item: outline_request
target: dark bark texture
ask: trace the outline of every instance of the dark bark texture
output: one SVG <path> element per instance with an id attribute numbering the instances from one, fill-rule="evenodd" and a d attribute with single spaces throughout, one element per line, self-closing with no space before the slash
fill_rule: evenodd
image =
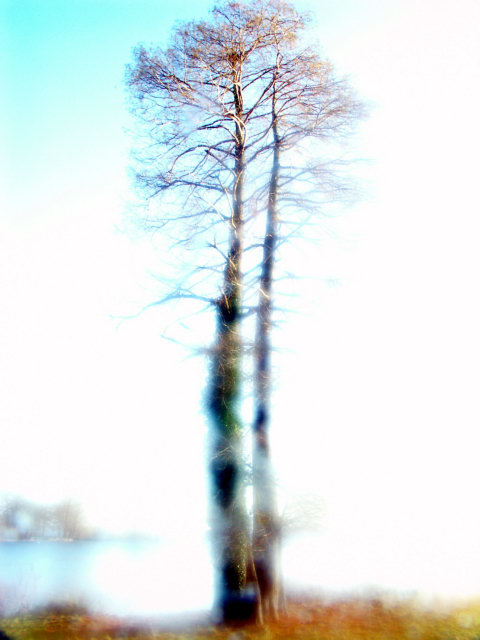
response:
<path id="1" fill-rule="evenodd" d="M 242 449 L 242 424 L 238 414 L 240 397 L 241 342 L 239 332 L 241 297 L 241 269 L 244 198 L 243 190 L 245 167 L 245 135 L 243 121 L 243 104 L 241 84 L 241 61 L 236 57 L 233 61 L 232 81 L 235 110 L 235 160 L 231 228 L 231 244 L 225 268 L 223 290 L 216 302 L 217 314 L 217 335 L 213 353 L 209 397 L 209 409 L 212 427 L 212 447 L 210 467 L 213 505 L 212 527 L 218 563 L 216 601 L 222 622 L 226 624 L 241 624 L 255 620 L 257 602 L 255 596 L 247 591 L 247 576 L 249 548 L 249 528 L 244 495 L 245 488 Z"/>

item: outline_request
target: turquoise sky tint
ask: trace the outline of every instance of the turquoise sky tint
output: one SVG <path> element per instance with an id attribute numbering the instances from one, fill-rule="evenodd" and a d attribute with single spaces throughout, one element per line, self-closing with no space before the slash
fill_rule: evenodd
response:
<path id="1" fill-rule="evenodd" d="M 21 207 L 29 202 L 28 193 L 35 194 L 34 199 L 77 189 L 83 191 L 91 185 L 117 178 L 125 168 L 126 146 L 123 130 L 126 125 L 125 108 L 124 68 L 130 59 L 132 48 L 140 42 L 165 42 L 172 24 L 177 19 L 189 19 L 207 10 L 208 2 L 184 2 L 180 13 L 174 3 L 147 2 L 76 0 L 69 2 L 51 0 L 39 1 L 2 2 L 2 17 L 7 46 L 7 80 L 9 89 L 6 104 L 7 141 L 9 174 L 6 183 L 11 189 L 12 202 Z"/>

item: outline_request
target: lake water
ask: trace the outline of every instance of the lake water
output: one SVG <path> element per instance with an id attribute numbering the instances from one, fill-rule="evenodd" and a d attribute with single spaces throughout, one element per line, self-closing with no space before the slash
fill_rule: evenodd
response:
<path id="1" fill-rule="evenodd" d="M 184 611 L 199 611 L 211 608 L 213 593 L 212 571 L 208 549 L 170 543 L 151 541 L 84 541 L 67 543 L 47 541 L 37 542 L 0 542 L 0 614 L 10 614 L 54 602 L 80 602 L 95 611 L 124 616 L 151 616 Z"/>
<path id="2" fill-rule="evenodd" d="M 192 613 L 210 610 L 213 599 L 213 581 L 211 559 L 207 544 L 185 538 L 167 541 L 85 541 L 68 543 L 54 542 L 0 542 L 0 615 L 20 612 L 54 602 L 74 602 L 83 604 L 93 611 L 115 615 L 146 618 L 188 611 Z M 329 593 L 358 593 L 365 588 L 393 591 L 400 593 L 450 598 L 471 596 L 480 594 L 480 578 L 460 563 L 452 550 L 450 561 L 445 551 L 440 559 L 425 552 L 421 555 L 384 555 L 382 563 L 374 564 L 373 557 L 351 542 L 342 545 L 324 536 L 321 542 L 316 538 L 301 538 L 285 546 L 282 567 L 288 589 L 301 587 L 314 588 L 319 585 Z"/>

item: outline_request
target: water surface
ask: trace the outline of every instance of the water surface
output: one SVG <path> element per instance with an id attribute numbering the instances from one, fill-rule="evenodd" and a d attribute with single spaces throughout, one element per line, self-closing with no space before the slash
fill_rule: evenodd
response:
<path id="1" fill-rule="evenodd" d="M 82 603 L 96 611 L 119 615 L 136 615 L 140 616 L 208 609 L 212 601 L 212 572 L 207 548 L 192 548 L 192 546 L 153 541 L 117 541 L 37 542 L 0 542 L 0 613 L 9 614 L 27 610 L 53 602 L 73 602 Z"/>

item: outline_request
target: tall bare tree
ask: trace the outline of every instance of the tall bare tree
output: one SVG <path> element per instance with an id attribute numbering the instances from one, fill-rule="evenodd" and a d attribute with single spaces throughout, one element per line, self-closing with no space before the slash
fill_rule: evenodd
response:
<path id="1" fill-rule="evenodd" d="M 270 2 L 270 30 L 273 42 L 268 52 L 270 56 L 268 102 L 270 110 L 269 135 L 259 154 L 269 153 L 271 164 L 270 174 L 266 195 L 266 226 L 262 246 L 255 346 L 255 373 L 254 377 L 255 401 L 252 460 L 254 507 L 253 530 L 253 556 L 259 583 L 263 613 L 272 617 L 277 616 L 282 589 L 279 564 L 281 525 L 276 506 L 274 475 L 270 451 L 271 344 L 270 339 L 274 306 L 273 300 L 274 266 L 278 245 L 287 239 L 281 221 L 293 217 L 293 222 L 299 227 L 318 213 L 322 199 L 340 196 L 346 187 L 335 174 L 333 161 L 328 159 L 319 142 L 338 141 L 351 131 L 363 110 L 346 81 L 335 77 L 331 64 L 320 57 L 313 48 L 300 46 L 301 38 L 308 23 L 308 17 L 297 13 L 292 6 L 281 2 Z"/>
<path id="2" fill-rule="evenodd" d="M 217 568 L 217 602 L 223 621 L 232 622 L 253 615 L 257 597 L 247 594 L 248 569 L 258 582 L 261 608 L 257 613 L 276 615 L 279 586 L 278 555 L 278 520 L 269 447 L 270 344 L 273 304 L 273 272 L 282 212 L 294 212 L 298 220 L 310 215 L 318 203 L 317 190 L 325 185 L 325 164 L 311 158 L 309 144 L 312 139 L 333 137 L 347 129 L 358 107 L 344 84 L 335 80 L 330 66 L 309 49 L 298 45 L 307 20 L 290 5 L 279 0 L 241 3 L 230 0 L 214 7 L 211 21 L 193 22 L 177 28 L 167 50 L 138 48 L 127 76 L 149 143 L 137 178 L 149 197 L 163 196 L 164 213 L 147 223 L 166 229 L 172 222 L 181 242 L 196 241 L 196 247 L 208 247 L 216 258 L 202 258 L 201 272 L 212 275 L 214 289 L 208 288 L 197 267 L 188 272 L 161 301 L 174 298 L 191 298 L 213 307 L 216 313 L 216 337 L 210 350 L 211 368 L 206 404 L 210 418 L 211 523 Z M 254 505 L 253 525 L 248 521 L 244 496 L 243 431 L 239 414 L 242 344 L 239 325 L 251 302 L 258 313 L 255 346 L 255 411 L 252 458 Z M 261 248 L 258 305 L 251 301 L 257 282 L 257 271 L 245 280 L 242 260 L 245 249 Z M 266 214 L 266 232 L 262 239 L 255 233 L 261 213 Z"/>
<path id="3" fill-rule="evenodd" d="M 214 8 L 212 21 L 187 24 L 175 30 L 171 46 L 166 51 L 138 48 L 134 65 L 129 69 L 128 78 L 139 106 L 138 111 L 147 127 L 153 153 L 145 157 L 146 169 L 137 175 L 141 184 L 151 196 L 176 194 L 182 207 L 173 207 L 174 217 L 168 214 L 154 224 L 164 226 L 171 221 L 184 221 L 189 225 L 188 236 L 210 233 L 208 245 L 224 256 L 223 276 L 218 283 L 220 293 L 211 297 L 200 295 L 188 281 L 171 292 L 168 297 L 189 298 L 211 303 L 216 308 L 217 322 L 216 338 L 211 350 L 211 371 L 207 403 L 210 416 L 212 511 L 211 522 L 218 566 L 217 577 L 217 603 L 224 621 L 250 616 L 254 606 L 246 592 L 248 560 L 250 554 L 250 529 L 245 506 L 244 493 L 241 421 L 239 417 L 241 345 L 239 331 L 242 301 L 242 261 L 245 218 L 245 176 L 248 163 L 265 134 L 256 121 L 258 109 L 265 99 L 269 84 L 264 82 L 265 70 L 261 64 L 262 50 L 271 45 L 271 33 L 264 28 L 264 20 L 254 6 L 229 2 Z M 220 247 L 215 230 L 219 223 L 224 247 Z M 215 275 L 217 266 L 213 262 L 209 268 Z M 251 138 L 247 146 L 247 132 Z"/>

